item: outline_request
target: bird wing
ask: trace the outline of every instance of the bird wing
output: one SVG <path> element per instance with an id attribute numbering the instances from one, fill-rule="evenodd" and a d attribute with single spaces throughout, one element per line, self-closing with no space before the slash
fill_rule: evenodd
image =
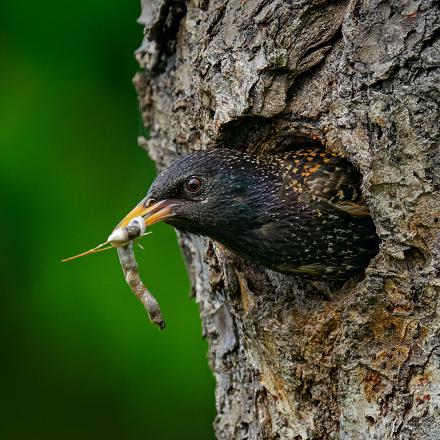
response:
<path id="1" fill-rule="evenodd" d="M 303 149 L 288 154 L 285 158 L 285 162 L 293 172 L 290 176 L 297 185 L 300 193 L 299 198 L 305 200 L 328 203 L 331 207 L 355 217 L 365 217 L 370 215 L 369 209 L 362 196 L 361 187 L 361 176 L 357 169 L 345 159 L 327 152 L 316 149 Z"/>

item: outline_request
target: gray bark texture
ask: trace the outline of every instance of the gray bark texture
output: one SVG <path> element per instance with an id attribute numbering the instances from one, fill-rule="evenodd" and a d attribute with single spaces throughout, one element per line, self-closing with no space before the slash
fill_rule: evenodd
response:
<path id="1" fill-rule="evenodd" d="M 362 281 L 337 289 L 269 271 L 246 262 L 210 240 L 183 234 L 179 236 L 192 280 L 195 299 L 199 303 L 204 332 L 209 342 L 209 362 L 216 379 L 217 416 L 214 423 L 217 439 L 440 439 L 440 236 L 440 150 L 439 146 L 440 60 L 440 11 L 435 0 L 195 0 L 191 1 L 143 0 L 141 20 L 146 36 L 136 55 L 141 67 L 134 79 L 144 124 L 150 131 L 150 139 L 139 139 L 161 170 L 179 155 L 195 150 L 225 147 L 265 154 L 316 143 L 351 160 L 363 174 L 363 190 L 382 241 L 380 253 L 373 259 Z"/>

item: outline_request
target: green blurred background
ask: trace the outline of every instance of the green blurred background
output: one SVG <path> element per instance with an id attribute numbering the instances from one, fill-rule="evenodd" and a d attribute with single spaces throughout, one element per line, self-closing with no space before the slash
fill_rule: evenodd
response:
<path id="1" fill-rule="evenodd" d="M 189 284 L 173 229 L 164 225 L 155 226 L 153 235 L 142 240 L 146 251 L 136 251 L 143 278 L 159 300 L 168 326 L 162 333 L 149 322 L 146 313 L 126 285 L 114 250 L 65 264 L 60 259 L 90 248 L 103 240 L 118 220 L 142 198 L 155 175 L 154 166 L 136 143 L 139 127 L 137 104 L 131 80 L 137 68 L 132 53 L 141 42 L 142 28 L 135 21 L 141 10 L 137 1 L 91 0 L 84 2 L 21 2 L 9 0 L 0 2 L 0 175 L 2 248 L 1 281 L 1 331 L 2 337 L 0 439 L 185 439 L 213 439 L 212 422 L 214 415 L 213 379 L 206 362 L 207 343 L 201 337 L 201 327 L 196 304 L 188 299 Z"/>

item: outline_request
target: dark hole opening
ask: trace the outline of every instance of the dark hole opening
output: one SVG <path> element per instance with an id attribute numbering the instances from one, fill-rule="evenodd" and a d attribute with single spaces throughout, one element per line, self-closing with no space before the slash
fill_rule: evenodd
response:
<path id="1" fill-rule="evenodd" d="M 375 423 L 375 419 L 371 416 L 366 416 L 366 420 L 369 426 L 373 426 Z"/>
<path id="2" fill-rule="evenodd" d="M 221 147 L 246 151 L 253 153 L 264 154 L 272 154 L 280 152 L 300 149 L 306 147 L 319 147 L 324 148 L 320 140 L 318 132 L 313 127 L 293 126 L 290 121 L 276 120 L 255 116 L 251 116 L 241 118 L 224 125 L 222 129 L 221 141 L 218 146 Z"/>

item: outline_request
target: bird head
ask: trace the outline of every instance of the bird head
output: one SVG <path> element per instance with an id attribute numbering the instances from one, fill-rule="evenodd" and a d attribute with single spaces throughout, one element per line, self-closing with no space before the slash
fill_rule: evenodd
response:
<path id="1" fill-rule="evenodd" d="M 220 241 L 227 242 L 239 233 L 255 226 L 266 211 L 265 206 L 276 200 L 274 186 L 276 179 L 270 178 L 268 169 L 261 169 L 258 157 L 227 149 L 212 149 L 193 153 L 176 160 L 156 178 L 145 197 L 121 222 L 118 227 L 125 226 L 135 217 L 142 216 L 148 226 L 160 221 L 164 221 L 181 230 L 211 237 Z"/>

